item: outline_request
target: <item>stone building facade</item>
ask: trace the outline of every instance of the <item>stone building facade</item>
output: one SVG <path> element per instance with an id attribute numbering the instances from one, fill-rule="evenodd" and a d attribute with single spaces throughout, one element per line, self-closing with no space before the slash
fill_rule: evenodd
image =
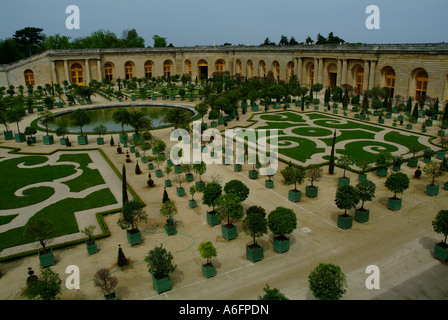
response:
<path id="1" fill-rule="evenodd" d="M 399 95 L 416 99 L 424 95 L 444 101 L 448 100 L 448 44 L 419 44 L 359 45 L 349 44 L 330 46 L 315 45 L 311 46 L 222 46 L 171 48 L 105 49 L 67 50 L 52 50 L 6 65 L 0 65 L 0 86 L 41 85 L 48 83 L 61 83 L 66 79 L 69 83 L 86 84 L 92 80 L 137 78 L 189 74 L 193 79 L 228 71 L 233 76 L 238 74 L 244 77 L 264 77 L 271 70 L 275 79 L 287 81 L 291 75 L 296 75 L 302 85 L 310 86 L 315 83 L 320 83 L 327 87 L 348 84 L 357 92 L 363 93 L 374 86 L 388 86 L 392 92 L 392 96 Z"/>

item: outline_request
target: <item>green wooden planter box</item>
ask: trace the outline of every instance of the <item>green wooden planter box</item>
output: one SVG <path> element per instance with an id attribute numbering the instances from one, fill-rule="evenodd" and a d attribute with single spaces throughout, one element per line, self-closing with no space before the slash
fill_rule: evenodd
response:
<path id="1" fill-rule="evenodd" d="M 257 248 L 253 248 L 249 245 L 246 245 L 246 257 L 253 263 L 260 261 L 264 259 L 264 256 L 263 247 L 258 245 L 258 247 Z"/>
<path id="2" fill-rule="evenodd" d="M 88 143 L 88 137 L 86 136 L 78 136 L 77 139 L 78 145 L 87 145 Z"/>
<path id="3" fill-rule="evenodd" d="M 185 190 L 182 186 L 181 188 L 177 187 L 176 190 L 176 194 L 180 197 L 186 196 L 185 195 Z"/>
<path id="4" fill-rule="evenodd" d="M 48 249 L 51 251 L 47 253 L 41 253 L 42 250 L 38 250 L 38 255 L 40 264 L 42 268 L 44 268 L 55 265 L 55 261 L 53 253 L 53 249 Z"/>
<path id="5" fill-rule="evenodd" d="M 411 124 L 407 124 L 406 127 L 407 130 L 412 130 L 412 126 L 413 127 Z"/>
<path id="6" fill-rule="evenodd" d="M 350 178 L 346 177 L 339 177 L 338 180 L 338 186 L 340 187 L 350 185 Z"/>
<path id="7" fill-rule="evenodd" d="M 122 144 L 126 142 L 128 142 L 128 135 L 126 134 L 119 134 L 119 140 L 121 144 L 122 142 Z"/>
<path id="8" fill-rule="evenodd" d="M 289 190 L 288 197 L 289 200 L 293 202 L 300 202 L 301 200 L 301 191 L 297 190 Z"/>
<path id="9" fill-rule="evenodd" d="M 165 180 L 165 187 L 171 187 L 172 185 L 172 181 L 170 180 Z"/>
<path id="10" fill-rule="evenodd" d="M 47 136 L 43 136 L 43 141 L 44 145 L 52 145 L 54 143 L 54 139 L 53 135 L 49 135 Z"/>
<path id="11" fill-rule="evenodd" d="M 290 239 L 286 237 L 282 236 L 284 237 L 276 236 L 278 237 L 274 237 L 273 242 L 273 247 L 276 252 L 281 254 L 282 253 L 288 252 L 290 247 Z"/>
<path id="12" fill-rule="evenodd" d="M 97 138 L 97 145 L 104 145 L 104 138 Z"/>
<path id="13" fill-rule="evenodd" d="M 367 180 L 367 174 L 358 174 L 358 179 L 359 181 L 363 181 Z"/>
<path id="14" fill-rule="evenodd" d="M 314 110 L 319 110 L 319 106 L 314 106 Z"/>
<path id="15" fill-rule="evenodd" d="M 194 208 L 198 205 L 197 204 L 196 200 L 189 199 L 189 208 Z"/>
<path id="16" fill-rule="evenodd" d="M 182 165 L 175 165 L 174 168 L 174 172 L 177 174 L 182 173 Z"/>
<path id="17" fill-rule="evenodd" d="M 435 185 L 428 184 L 426 187 L 426 194 L 432 196 L 437 196 L 439 194 L 440 186 L 439 184 L 435 184 Z"/>
<path id="18" fill-rule="evenodd" d="M 306 186 L 306 196 L 310 198 L 314 198 L 318 196 L 318 187 L 316 186 L 310 187 L 312 186 Z"/>
<path id="19" fill-rule="evenodd" d="M 159 279 L 157 279 L 152 275 L 153 286 L 155 290 L 156 290 L 158 294 L 168 291 L 170 291 L 172 288 L 170 278 L 169 276 Z"/>
<path id="20" fill-rule="evenodd" d="M 133 230 L 126 230 L 127 238 L 128 242 L 131 246 L 136 245 L 142 243 L 141 232 L 137 229 Z"/>
<path id="21" fill-rule="evenodd" d="M 377 176 L 382 177 L 383 177 L 387 176 L 388 172 L 388 168 L 377 168 L 376 172 Z"/>
<path id="22" fill-rule="evenodd" d="M 436 158 L 440 160 L 443 160 L 445 158 L 446 152 L 444 151 L 438 151 L 436 154 Z"/>
<path id="23" fill-rule="evenodd" d="M 388 198 L 388 208 L 394 211 L 397 211 L 401 209 L 402 203 L 402 199 L 400 198 L 395 198 L 397 199 L 392 198 Z"/>
<path id="24" fill-rule="evenodd" d="M 209 265 L 204 265 L 203 263 L 202 268 L 202 273 L 206 278 L 210 278 L 215 276 L 216 274 L 216 270 L 215 266 L 211 264 Z"/>
<path id="25" fill-rule="evenodd" d="M 429 127 L 433 125 L 433 120 L 425 120 L 425 124 L 428 128 Z"/>
<path id="26" fill-rule="evenodd" d="M 352 228 L 353 224 L 353 217 L 349 215 L 339 215 L 338 218 L 338 227 L 345 230 Z"/>
<path id="27" fill-rule="evenodd" d="M 393 127 L 397 127 L 397 123 L 395 121 L 393 124 Z"/>
<path id="28" fill-rule="evenodd" d="M 169 225 L 165 223 L 164 226 L 165 231 L 168 236 L 174 235 L 177 234 L 177 229 L 175 224 L 171 226 L 167 226 Z"/>
<path id="29" fill-rule="evenodd" d="M 35 144 L 37 142 L 36 137 L 29 137 L 28 139 L 31 143 Z"/>
<path id="30" fill-rule="evenodd" d="M 130 152 L 133 153 L 135 152 L 136 148 L 135 146 L 131 146 L 129 149 Z"/>
<path id="31" fill-rule="evenodd" d="M 237 238 L 237 227 L 231 224 L 229 225 L 222 225 L 222 236 L 228 241 Z"/>
<path id="32" fill-rule="evenodd" d="M 399 172 L 401 169 L 401 165 L 393 165 L 393 171 L 395 172 Z"/>
<path id="33" fill-rule="evenodd" d="M 370 211 L 369 209 L 355 209 L 355 211 L 354 220 L 361 223 L 365 223 L 369 221 Z"/>
<path id="34" fill-rule="evenodd" d="M 214 212 L 210 212 L 208 210 L 206 215 L 207 217 L 207 222 L 210 226 L 214 226 L 220 224 L 221 222 L 221 221 Z"/>
<path id="35" fill-rule="evenodd" d="M 256 112 L 259 111 L 259 106 L 257 105 L 252 105 L 251 107 L 252 111 Z"/>
<path id="36" fill-rule="evenodd" d="M 14 139 L 13 132 L 11 131 L 4 131 L 4 134 L 5 140 L 12 140 Z"/>
<path id="37" fill-rule="evenodd" d="M 444 262 L 448 261 L 448 246 L 446 243 L 442 242 L 439 243 L 434 246 L 434 254 L 433 252 L 434 257 Z"/>
<path id="38" fill-rule="evenodd" d="M 109 295 L 104 295 L 103 293 L 104 299 L 105 300 L 118 300 L 118 297 L 114 291 L 113 293 L 112 293 Z"/>
<path id="39" fill-rule="evenodd" d="M 443 130 L 438 130 L 438 136 L 444 136 L 445 135 L 445 131 Z"/>
<path id="40" fill-rule="evenodd" d="M 25 142 L 26 141 L 26 137 L 24 133 L 19 133 L 14 135 L 15 141 L 21 143 L 21 142 Z"/>
<path id="41" fill-rule="evenodd" d="M 414 159 L 410 158 L 412 159 L 408 159 L 407 166 L 413 168 L 417 167 L 418 165 L 418 159 Z"/>
<path id="42" fill-rule="evenodd" d="M 204 190 L 205 186 L 205 182 L 199 181 L 201 182 L 195 182 L 195 185 L 197 189 L 197 191 L 202 192 Z"/>
<path id="43" fill-rule="evenodd" d="M 431 158 L 429 157 L 424 157 L 423 159 L 424 163 L 429 163 L 431 160 Z"/>
<path id="44" fill-rule="evenodd" d="M 157 178 L 159 178 L 163 177 L 163 174 L 162 170 L 159 169 L 155 171 L 155 174 Z"/>
<path id="45" fill-rule="evenodd" d="M 185 176 L 187 182 L 191 182 L 194 181 L 194 177 L 193 174 L 189 173 L 188 172 Z"/>
<path id="46" fill-rule="evenodd" d="M 355 120 L 356 119 L 359 119 L 360 117 L 360 113 L 359 115 L 358 113 L 354 115 Z"/>
<path id="47" fill-rule="evenodd" d="M 256 170 L 250 170 L 249 173 L 249 178 L 255 180 L 253 179 L 257 179 L 259 175 L 259 172 Z"/>
<path id="48" fill-rule="evenodd" d="M 95 241 L 93 241 L 93 242 L 89 244 L 90 243 L 86 242 L 86 246 L 88 254 L 90 255 L 94 254 L 98 252 L 98 249 Z"/>
<path id="49" fill-rule="evenodd" d="M 240 164 L 235 164 L 234 167 L 234 171 L 239 172 L 243 171 L 242 170 L 242 165 Z"/>
<path id="50" fill-rule="evenodd" d="M 265 187 L 269 189 L 275 188 L 274 187 L 274 181 L 272 180 L 265 180 Z"/>
<path id="51" fill-rule="evenodd" d="M 212 121 L 210 124 L 212 128 L 216 128 L 218 125 L 218 123 L 216 121 Z"/>
<path id="52" fill-rule="evenodd" d="M 140 160 L 142 163 L 147 163 L 148 161 L 147 157 L 146 156 L 142 156 L 141 155 Z"/>
<path id="53" fill-rule="evenodd" d="M 444 191 L 445 190 L 448 190 L 448 182 L 445 182 L 443 186 Z"/>

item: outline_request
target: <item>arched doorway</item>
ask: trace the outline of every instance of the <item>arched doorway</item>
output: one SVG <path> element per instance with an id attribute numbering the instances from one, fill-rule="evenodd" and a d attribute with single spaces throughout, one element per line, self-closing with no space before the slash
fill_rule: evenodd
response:
<path id="1" fill-rule="evenodd" d="M 208 63 L 204 60 L 200 60 L 198 63 L 198 70 L 199 80 L 203 79 L 207 79 L 208 77 Z"/>
<path id="2" fill-rule="evenodd" d="M 70 70 L 71 72 L 71 83 L 74 84 L 80 85 L 84 85 L 83 70 L 82 66 L 78 63 L 76 63 L 72 65 Z"/>
<path id="3" fill-rule="evenodd" d="M 104 66 L 104 71 L 105 79 L 109 81 L 112 81 L 113 79 L 113 64 L 111 63 L 106 63 Z"/>
<path id="4" fill-rule="evenodd" d="M 385 87 L 389 88 L 390 96 L 390 97 L 394 97 L 394 92 L 395 80 L 396 76 L 395 72 L 392 68 L 388 67 L 385 73 Z"/>
<path id="5" fill-rule="evenodd" d="M 356 69 L 355 82 L 355 90 L 356 94 L 361 94 L 363 89 L 364 70 L 364 68 L 363 67 L 359 67 Z"/>
<path id="6" fill-rule="evenodd" d="M 328 66 L 328 73 L 329 85 L 330 89 L 337 85 L 337 66 L 333 63 Z"/>

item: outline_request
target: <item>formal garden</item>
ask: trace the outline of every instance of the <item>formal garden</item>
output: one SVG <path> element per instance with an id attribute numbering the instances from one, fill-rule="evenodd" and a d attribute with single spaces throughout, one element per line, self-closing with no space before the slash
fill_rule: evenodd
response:
<path id="1" fill-rule="evenodd" d="M 37 88 L 2 90 L 0 119 L 5 128 L 0 150 L 0 172 L 2 201 L 0 205 L 0 239 L 3 261 L 13 261 L 37 254 L 42 269 L 41 277 L 57 278 L 48 267 L 57 266 L 52 251 L 82 245 L 86 255 L 102 256 L 101 242 L 110 238 L 119 243 L 118 255 L 112 254 L 115 265 L 87 262 L 93 284 L 102 290 L 104 299 L 120 299 L 115 271 L 146 264 L 152 288 L 157 295 L 171 291 L 181 281 L 176 273 L 184 266 L 173 261 L 184 254 L 198 263 L 197 268 L 204 279 L 216 278 L 227 262 L 237 269 L 245 262 L 260 265 L 266 256 L 270 259 L 303 248 L 298 238 L 308 230 L 300 227 L 308 215 L 315 215 L 342 233 L 356 228 L 354 221 L 365 227 L 372 223 L 370 208 L 397 213 L 408 210 L 406 192 L 428 197 L 446 196 L 448 186 L 443 177 L 448 168 L 445 154 L 447 142 L 445 132 L 448 116 L 448 107 L 439 111 L 438 100 L 428 99 L 409 106 L 409 100 L 402 97 L 390 97 L 385 89 L 373 89 L 361 99 L 348 86 L 326 89 L 321 102 L 317 97 L 323 86 L 302 87 L 294 77 L 287 83 L 264 79 L 245 80 L 224 74 L 200 81 L 182 77 L 92 82 L 86 87 L 65 83 Z M 278 129 L 280 169 L 267 177 L 259 175 L 262 163 L 221 165 L 174 163 L 170 153 L 174 142 L 168 138 L 173 127 L 192 131 L 191 120 L 201 121 L 202 129 L 217 128 L 223 135 L 226 128 Z M 340 299 L 345 293 L 345 277 L 338 266 L 320 263 L 310 276 L 310 289 L 316 299 Z M 185 108 L 170 108 L 161 121 L 165 126 L 158 127 L 131 103 L 147 100 L 173 103 L 191 108 L 194 112 L 189 113 Z M 120 105 L 111 116 L 118 130 L 97 126 L 89 133 L 83 129 L 91 122 L 88 106 L 112 102 Z M 445 235 L 445 240 L 435 244 L 434 257 L 446 262 L 446 213 L 438 207 L 439 214 L 433 223 L 434 231 Z M 325 296 L 318 284 L 319 272 L 335 272 L 338 278 L 335 293 Z M 48 129 L 54 118 L 54 108 L 67 110 L 74 132 L 62 127 Z M 39 279 L 30 269 L 27 281 L 30 297 L 47 299 L 32 286 Z M 276 289 L 265 285 L 265 297 L 287 298 Z M 421 176 L 428 183 L 422 192 L 412 188 Z M 237 245 L 243 248 L 243 259 L 232 257 L 227 249 L 237 250 Z M 204 153 L 209 142 L 200 140 Z M 227 260 L 220 259 L 225 245 Z M 113 227 L 106 223 L 106 219 L 114 219 Z M 134 253 L 134 260 L 128 260 L 129 251 Z M 203 224 L 186 223 L 200 220 Z M 51 299 L 61 293 L 57 289 Z"/>

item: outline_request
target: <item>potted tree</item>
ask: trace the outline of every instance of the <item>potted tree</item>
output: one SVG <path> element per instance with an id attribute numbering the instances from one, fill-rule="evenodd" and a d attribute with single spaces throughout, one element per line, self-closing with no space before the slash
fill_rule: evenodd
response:
<path id="1" fill-rule="evenodd" d="M 97 144 L 99 145 L 103 145 L 104 143 L 104 137 L 101 136 L 107 133 L 107 128 L 103 125 L 99 125 L 94 128 L 94 131 L 100 136 L 97 139 Z"/>
<path id="2" fill-rule="evenodd" d="M 96 226 L 95 225 L 91 225 L 86 227 L 80 231 L 88 237 L 86 244 L 87 251 L 89 255 L 94 254 L 98 252 L 98 249 L 94 239 L 93 238 L 93 233 L 96 228 Z"/>
<path id="3" fill-rule="evenodd" d="M 196 186 L 191 186 L 189 190 L 190 194 L 192 197 L 193 198 L 189 199 L 189 207 L 191 208 L 195 208 L 197 205 L 196 200 L 194 198 L 194 194 L 195 194 L 197 190 Z"/>
<path id="4" fill-rule="evenodd" d="M 61 291 L 61 284 L 62 282 L 58 274 L 50 268 L 48 268 L 41 271 L 40 277 L 29 283 L 28 288 L 28 299 L 39 300 L 57 300 L 59 295 Z"/>
<path id="5" fill-rule="evenodd" d="M 154 289 L 156 290 L 158 294 L 168 291 L 172 289 L 171 282 L 169 274 L 175 270 L 177 266 L 173 262 L 173 258 L 172 254 L 165 249 L 160 244 L 160 247 L 156 247 L 148 253 L 144 260 L 147 264 L 149 273 L 152 275 L 152 280 Z"/>
<path id="6" fill-rule="evenodd" d="M 189 163 L 185 164 L 182 164 L 182 171 L 185 172 L 185 178 L 187 182 L 192 182 L 194 179 L 194 177 L 192 173 L 191 172 L 193 168 L 193 165 Z"/>
<path id="7" fill-rule="evenodd" d="M 169 175 L 172 171 L 172 166 L 166 165 L 168 166 L 165 166 L 166 179 L 165 180 L 165 187 L 171 187 L 172 185 L 172 183 L 169 177 Z"/>
<path id="8" fill-rule="evenodd" d="M 67 142 L 69 142 L 69 138 L 64 136 L 68 133 L 68 132 L 66 128 L 62 127 L 58 127 L 56 130 L 56 135 L 59 137 L 63 136 L 59 140 L 61 145 L 67 145 Z"/>
<path id="9" fill-rule="evenodd" d="M 29 137 L 27 137 L 27 142 L 30 144 L 36 143 L 36 137 L 34 136 L 37 132 L 37 131 L 34 127 L 28 126 L 27 126 L 24 131 L 24 134 Z"/>
<path id="10" fill-rule="evenodd" d="M 227 219 L 227 223 L 222 225 L 222 236 L 228 241 L 237 238 L 237 227 L 232 223 L 230 221 L 231 218 L 236 220 L 242 217 L 240 207 L 241 209 L 241 205 L 238 196 L 232 193 L 221 195 L 216 201 L 216 213 L 218 217 L 221 221 Z"/>
<path id="11" fill-rule="evenodd" d="M 350 168 L 350 166 L 354 164 L 354 160 L 349 156 L 345 155 L 341 155 L 337 160 L 337 165 L 343 169 L 343 176 L 338 178 L 338 186 L 350 185 L 350 178 L 348 177 L 346 177 L 346 170 Z"/>
<path id="12" fill-rule="evenodd" d="M 426 163 L 429 163 L 430 162 L 433 155 L 434 155 L 434 151 L 432 149 L 428 148 L 424 150 L 424 157 L 423 161 Z"/>
<path id="13" fill-rule="evenodd" d="M 123 144 L 128 142 L 128 136 L 124 131 L 124 126 L 129 123 L 129 119 L 130 115 L 128 111 L 124 108 L 119 108 L 113 113 L 112 118 L 115 123 L 120 124 L 121 124 L 122 127 L 121 134 L 119 134 L 119 142 Z"/>
<path id="14" fill-rule="evenodd" d="M 448 261 L 448 246 L 447 242 L 448 228 L 448 210 L 440 210 L 433 221 L 432 220 L 432 225 L 435 232 L 444 235 L 444 239 L 435 245 L 434 250 L 434 257 L 444 262 Z"/>
<path id="15" fill-rule="evenodd" d="M 314 182 L 316 182 L 320 180 L 322 176 L 323 172 L 323 171 L 319 165 L 310 165 L 306 171 L 306 177 L 310 180 L 311 184 L 310 186 L 306 186 L 306 196 L 310 198 L 314 198 L 318 196 L 318 186 L 314 186 Z"/>
<path id="16" fill-rule="evenodd" d="M 418 165 L 418 159 L 416 158 L 416 154 L 422 151 L 423 149 L 422 145 L 418 144 L 415 144 L 410 147 L 410 152 L 412 153 L 412 157 L 410 159 L 409 158 L 407 163 L 408 167 L 413 168 L 417 167 Z"/>
<path id="17" fill-rule="evenodd" d="M 340 267 L 330 263 L 326 264 L 321 262 L 310 274 L 308 279 L 309 283 L 309 287 L 314 297 L 319 300 L 339 300 L 346 292 L 347 283 L 345 274 L 342 271 Z"/>
<path id="18" fill-rule="evenodd" d="M 347 214 L 347 210 L 349 210 L 356 207 L 360 200 L 360 198 L 354 186 L 346 185 L 344 186 L 338 187 L 336 194 L 335 202 L 338 208 L 344 210 L 344 214 L 338 216 L 338 227 L 339 227 L 345 230 L 351 228 L 353 224 L 353 217 Z"/>
<path id="19" fill-rule="evenodd" d="M 354 219 L 359 222 L 362 223 L 369 221 L 370 210 L 364 208 L 364 203 L 367 201 L 372 201 L 375 195 L 376 186 L 375 183 L 369 180 L 359 181 L 355 188 L 362 203 L 361 207 L 355 209 L 355 215 Z"/>
<path id="20" fill-rule="evenodd" d="M 53 233 L 53 225 L 49 222 L 42 220 L 35 219 L 29 222 L 25 230 L 25 237 L 32 241 L 39 241 L 40 245 L 42 246 L 42 250 L 38 250 L 38 254 L 41 267 L 44 268 L 55 265 L 55 261 L 52 248 L 47 248 L 47 245 L 50 240 Z"/>
<path id="21" fill-rule="evenodd" d="M 225 184 L 224 189 L 225 193 L 228 194 L 233 194 L 237 196 L 239 200 L 240 203 L 244 202 L 247 198 L 249 194 L 250 190 L 244 183 L 239 180 L 235 179 L 231 180 Z M 240 207 L 241 218 L 244 214 L 242 205 Z"/>
<path id="22" fill-rule="evenodd" d="M 410 181 L 408 176 L 404 173 L 400 172 L 396 172 L 391 174 L 387 179 L 385 183 L 386 188 L 394 193 L 394 197 L 388 198 L 388 208 L 395 211 L 401 209 L 402 203 L 402 199 L 397 197 L 397 193 L 402 193 L 409 188 Z"/>
<path id="23" fill-rule="evenodd" d="M 143 210 L 144 204 L 136 200 L 132 200 L 124 203 L 123 208 L 122 215 L 117 223 L 122 229 L 126 230 L 127 238 L 128 241 L 131 246 L 142 243 L 141 233 L 137 226 L 137 222 L 142 221 L 147 221 L 148 216 Z"/>
<path id="24" fill-rule="evenodd" d="M 437 151 L 436 157 L 438 158 L 436 159 L 442 160 L 445 158 L 446 152 L 444 149 L 446 144 L 448 144 L 448 135 L 447 137 L 444 133 L 443 135 L 440 135 L 439 138 L 438 142 L 441 146 L 441 147 L 440 151 Z"/>
<path id="25" fill-rule="evenodd" d="M 215 207 L 217 199 L 221 196 L 222 192 L 222 187 L 219 183 L 215 182 L 210 182 L 212 183 L 207 184 L 204 189 L 203 192 L 203 196 L 202 200 L 203 204 L 205 204 L 212 207 L 212 211 L 207 211 L 207 223 L 212 226 L 217 225 L 220 223 L 220 219 L 216 215 Z"/>
<path id="26" fill-rule="evenodd" d="M 107 268 L 103 268 L 101 269 L 100 269 L 96 272 L 93 280 L 96 287 L 98 287 L 103 291 L 103 295 L 105 300 L 118 300 L 117 296 L 115 292 L 115 289 L 117 285 L 117 278 L 113 276 L 111 276 L 110 272 Z"/>
<path id="27" fill-rule="evenodd" d="M 246 217 L 242 223 L 242 228 L 245 233 L 253 238 L 254 242 L 252 243 L 254 244 L 246 245 L 246 256 L 250 261 L 254 263 L 263 259 L 264 258 L 263 251 L 263 247 L 256 243 L 256 237 L 260 237 L 267 233 L 268 230 L 265 210 L 259 206 L 252 206 L 247 209 Z"/>
<path id="28" fill-rule="evenodd" d="M 203 181 L 201 176 L 206 172 L 206 165 L 202 160 L 201 163 L 195 164 L 193 164 L 193 170 L 199 177 L 199 181 L 196 181 L 195 184 L 198 192 L 199 191 L 203 191 L 205 187 L 205 182 Z"/>
<path id="29" fill-rule="evenodd" d="M 88 125 L 89 124 L 91 120 L 89 116 L 85 110 L 81 109 L 78 109 L 71 113 L 70 118 L 73 125 L 81 127 L 80 128 L 80 132 L 81 134 L 77 139 L 79 145 L 85 145 L 88 143 L 88 139 L 87 134 L 85 137 L 82 130 L 82 129 L 84 125 Z"/>
<path id="30" fill-rule="evenodd" d="M 423 170 L 432 180 L 432 182 L 426 186 L 426 194 L 431 196 L 435 196 L 439 194 L 439 190 L 440 188 L 439 184 L 435 184 L 435 178 L 441 177 L 443 174 L 441 163 L 433 161 L 429 161 L 431 162 L 427 163 Z"/>
<path id="31" fill-rule="evenodd" d="M 211 261 L 212 258 L 217 256 L 217 251 L 215 247 L 213 245 L 211 241 L 205 241 L 200 243 L 197 249 L 200 254 L 201 257 L 206 259 L 206 264 L 202 264 L 202 272 L 205 277 L 208 278 L 212 277 L 216 275 L 216 269 L 212 262 Z"/>
<path id="32" fill-rule="evenodd" d="M 356 166 L 360 168 L 361 170 L 361 171 L 358 175 L 358 180 L 361 181 L 367 180 L 367 174 L 365 173 L 370 167 L 369 163 L 367 161 L 363 160 L 360 160 L 356 162 Z"/>
<path id="33" fill-rule="evenodd" d="M 291 165 L 286 174 L 285 179 L 289 180 L 292 183 L 294 183 L 294 189 L 290 190 L 289 191 L 288 197 L 290 201 L 295 202 L 300 202 L 301 198 L 301 191 L 297 189 L 297 184 L 302 184 L 305 178 L 306 172 L 305 168 L 303 166 L 297 165 Z"/>
<path id="34" fill-rule="evenodd" d="M 16 107 L 9 109 L 6 113 L 6 115 L 9 123 L 14 123 L 15 121 L 17 128 L 18 132 L 14 135 L 16 143 L 17 142 L 25 142 L 26 138 L 25 134 L 20 131 L 19 122 L 24 118 L 25 114 L 25 109 L 22 107 Z"/>
<path id="35" fill-rule="evenodd" d="M 273 243 L 274 250 L 279 253 L 283 253 L 289 251 L 290 243 L 290 239 L 285 235 L 292 233 L 297 227 L 297 217 L 293 210 L 279 206 L 268 215 L 268 226 L 270 231 L 274 234 Z"/>
<path id="36" fill-rule="evenodd" d="M 387 176 L 388 172 L 388 167 L 392 165 L 394 161 L 393 155 L 389 152 L 384 150 L 377 155 L 376 162 L 375 161 L 377 168 L 376 173 L 379 177 L 383 177 Z"/>
<path id="37" fill-rule="evenodd" d="M 162 204 L 162 206 L 160 210 L 161 215 L 165 217 L 168 217 L 165 224 L 164 225 L 165 232 L 166 232 L 168 236 L 173 235 L 177 233 L 176 226 L 176 224 L 173 218 L 173 216 L 177 214 L 178 210 L 176 205 L 174 201 L 167 201 Z"/>
<path id="38" fill-rule="evenodd" d="M 46 134 L 47 135 L 43 136 L 43 143 L 46 145 L 51 145 L 55 142 L 54 141 L 53 135 L 49 135 L 49 132 L 48 125 L 54 118 L 54 116 L 52 112 L 48 111 L 43 111 L 38 117 L 38 121 L 44 125 L 45 125 L 46 129 Z"/>
<path id="39" fill-rule="evenodd" d="M 176 192 L 179 197 L 185 196 L 185 190 L 182 184 L 185 180 L 185 176 L 179 174 L 175 176 L 174 180 L 178 185 L 177 189 L 176 187 Z"/>
<path id="40" fill-rule="evenodd" d="M 401 165 L 403 164 L 404 160 L 404 158 L 402 156 L 398 155 L 394 156 L 393 157 L 393 171 L 396 172 L 397 172 L 401 170 Z"/>

